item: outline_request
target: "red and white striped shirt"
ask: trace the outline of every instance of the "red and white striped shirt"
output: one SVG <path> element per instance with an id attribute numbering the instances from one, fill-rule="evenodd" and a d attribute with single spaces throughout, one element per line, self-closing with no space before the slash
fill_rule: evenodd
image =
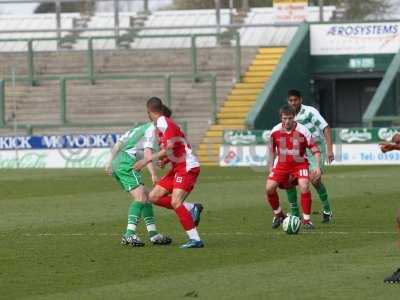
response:
<path id="1" fill-rule="evenodd" d="M 186 138 L 185 134 L 175 122 L 171 119 L 164 116 L 162 116 L 157 119 L 156 126 L 160 134 L 160 144 L 162 148 L 166 148 L 172 145 L 172 153 L 168 153 L 168 158 L 172 164 L 174 169 L 184 169 L 187 171 L 200 166 L 199 162 L 197 158 L 193 153 L 190 145 Z"/>
<path id="2" fill-rule="evenodd" d="M 271 132 L 271 144 L 270 144 L 272 153 L 278 154 L 274 163 L 274 166 L 278 165 L 284 168 L 290 168 L 301 164 L 308 163 L 306 156 L 306 149 L 309 148 L 314 153 L 320 152 L 320 151 L 310 131 L 303 125 L 296 122 L 292 130 L 288 132 L 281 123 L 274 127 Z"/>

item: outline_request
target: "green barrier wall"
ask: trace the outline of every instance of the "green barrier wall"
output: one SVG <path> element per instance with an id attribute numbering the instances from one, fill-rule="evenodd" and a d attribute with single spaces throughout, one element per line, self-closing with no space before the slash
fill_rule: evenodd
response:
<path id="1" fill-rule="evenodd" d="M 303 24 L 298 29 L 292 41 L 285 52 L 279 64 L 264 89 L 257 98 L 256 103 L 247 118 L 246 123 L 249 128 L 257 129 L 272 128 L 275 124 L 279 122 L 279 116 L 277 112 L 282 105 L 286 104 L 287 92 L 290 89 L 297 89 L 302 90 L 305 104 L 310 96 L 310 92 L 309 85 L 311 77 L 311 68 L 310 49 L 309 28 L 309 24 Z"/>

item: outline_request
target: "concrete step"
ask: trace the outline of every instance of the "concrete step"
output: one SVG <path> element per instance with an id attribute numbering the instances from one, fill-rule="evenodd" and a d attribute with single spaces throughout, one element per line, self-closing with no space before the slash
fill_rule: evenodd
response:
<path id="1" fill-rule="evenodd" d="M 255 57 L 256 60 L 265 60 L 272 59 L 279 60 L 282 56 L 282 54 L 280 53 L 270 53 L 266 54 L 257 54 Z"/>
<path id="2" fill-rule="evenodd" d="M 250 72 L 254 71 L 258 72 L 256 71 L 261 71 L 266 72 L 271 71 L 271 72 L 277 67 L 274 65 L 252 65 L 254 66 L 250 66 L 249 69 Z"/>
<path id="3" fill-rule="evenodd" d="M 247 115 L 247 111 L 245 112 L 222 112 L 217 114 L 218 119 L 245 119 Z"/>
<path id="4" fill-rule="evenodd" d="M 202 143 L 207 144 L 209 143 L 214 144 L 218 144 L 222 143 L 223 139 L 222 140 L 222 136 L 218 136 L 214 137 L 204 137 L 202 141 Z"/>
<path id="5" fill-rule="evenodd" d="M 225 102 L 223 107 L 250 107 L 255 104 L 255 99 L 252 103 L 252 101 L 229 101 Z"/>
<path id="6" fill-rule="evenodd" d="M 257 60 L 253 61 L 252 66 L 251 64 L 250 68 L 254 66 L 270 66 L 272 71 L 278 63 L 280 61 L 271 59 L 269 60 Z"/>
<path id="7" fill-rule="evenodd" d="M 261 89 L 261 88 L 252 89 L 250 88 L 245 88 L 247 89 L 241 88 L 243 89 L 233 89 L 231 93 L 231 95 L 252 95 L 256 96 L 260 93 Z"/>
<path id="8" fill-rule="evenodd" d="M 286 48 L 284 47 L 271 47 L 269 48 L 260 48 L 258 52 L 260 54 L 273 54 L 271 53 L 279 54 L 283 54 L 285 52 Z"/>
<path id="9" fill-rule="evenodd" d="M 223 106 L 220 111 L 220 114 L 243 114 L 247 112 L 248 108 L 248 106 L 230 107 L 232 106 Z"/>
<path id="10" fill-rule="evenodd" d="M 235 88 L 242 89 L 242 88 L 245 89 L 249 89 L 247 88 L 254 89 L 260 89 L 264 87 L 264 84 L 262 83 L 237 83 L 235 86 Z"/>
<path id="11" fill-rule="evenodd" d="M 256 97 L 255 95 L 229 95 L 227 98 L 227 99 L 229 102 L 238 101 L 253 101 L 257 98 Z"/>
<path id="12" fill-rule="evenodd" d="M 207 131 L 206 136 L 207 137 L 221 137 L 223 136 L 223 132 L 222 130 L 216 131 L 209 131 L 211 130 Z"/>
<path id="13" fill-rule="evenodd" d="M 271 71 L 248 71 L 243 75 L 248 78 L 255 77 L 262 77 L 266 78 L 266 77 L 271 75 Z"/>
<path id="14" fill-rule="evenodd" d="M 245 125 L 243 124 L 214 124 L 209 127 L 209 131 L 215 131 L 232 130 L 236 130 L 245 129 Z M 219 119 L 218 121 L 220 121 Z"/>
<path id="15" fill-rule="evenodd" d="M 200 150 L 217 149 L 219 150 L 220 146 L 220 144 L 216 144 L 210 143 L 211 144 L 205 143 L 201 143 L 198 147 L 198 151 Z"/>
<path id="16" fill-rule="evenodd" d="M 242 81 L 246 83 L 263 83 L 264 86 L 265 84 L 265 83 L 269 78 L 269 76 L 255 77 L 247 77 L 247 76 L 243 78 Z"/>
<path id="17" fill-rule="evenodd" d="M 234 126 L 244 126 L 244 119 L 242 118 L 236 118 L 228 119 L 220 118 L 222 119 L 218 119 L 217 124 L 223 125 Z"/>

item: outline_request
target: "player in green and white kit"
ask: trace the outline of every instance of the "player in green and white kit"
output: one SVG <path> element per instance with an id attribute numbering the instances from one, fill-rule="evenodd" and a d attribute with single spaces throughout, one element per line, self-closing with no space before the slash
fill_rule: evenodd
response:
<path id="1" fill-rule="evenodd" d="M 302 97 L 300 92 L 296 90 L 290 90 L 288 93 L 288 104 L 296 110 L 296 114 L 295 121 L 305 126 L 313 135 L 321 152 L 321 158 L 320 165 L 322 173 L 324 172 L 324 164 L 326 160 L 329 164 L 334 160 L 334 156 L 331 135 L 331 130 L 324 118 L 321 115 L 318 110 L 311 106 L 302 105 Z M 321 176 L 315 176 L 314 171 L 316 167 L 316 162 L 314 156 L 307 150 L 307 156 L 310 166 L 310 179 L 318 194 L 323 206 L 322 219 L 322 223 L 329 223 L 332 217 L 332 212 L 326 188 L 321 180 Z M 288 198 L 291 208 L 293 214 L 299 216 L 299 213 L 297 201 L 297 193 L 296 188 L 287 189 Z"/>
<path id="2" fill-rule="evenodd" d="M 133 246 L 145 246 L 136 233 L 136 228 L 141 218 L 143 218 L 152 244 L 163 245 L 170 244 L 172 239 L 157 232 L 152 204 L 148 201 L 148 196 L 143 183 L 141 173 L 133 170 L 133 165 L 137 162 L 139 153 L 143 152 L 144 157 L 151 157 L 153 148 L 156 143 L 155 126 L 151 123 L 147 123 L 133 128 L 120 137 L 112 149 L 108 160 L 105 169 L 107 175 L 112 175 L 118 182 L 123 190 L 130 193 L 134 199 L 129 208 L 128 217 L 128 223 L 126 231 L 122 238 L 121 244 L 129 244 Z M 151 175 L 152 180 L 154 185 L 158 180 L 153 164 L 149 164 L 147 167 Z"/>

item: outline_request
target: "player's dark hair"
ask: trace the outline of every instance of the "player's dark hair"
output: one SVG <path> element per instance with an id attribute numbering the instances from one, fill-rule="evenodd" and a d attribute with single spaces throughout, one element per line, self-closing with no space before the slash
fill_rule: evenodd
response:
<path id="1" fill-rule="evenodd" d="M 286 106 L 281 107 L 279 111 L 281 117 L 284 113 L 284 115 L 291 115 L 296 116 L 296 112 L 295 109 L 288 105 L 284 105 Z"/>
<path id="2" fill-rule="evenodd" d="M 150 97 L 152 98 L 148 99 L 147 104 L 146 104 L 149 111 L 157 113 L 159 113 L 163 114 L 163 106 L 164 106 L 160 98 L 156 97 Z"/>
<path id="3" fill-rule="evenodd" d="M 299 91 L 295 89 L 292 89 L 288 91 L 288 97 L 292 96 L 296 97 L 301 98 L 302 96 L 300 92 L 301 91 Z"/>
<path id="4" fill-rule="evenodd" d="M 170 108 L 164 105 L 162 105 L 162 112 L 163 116 L 168 117 L 166 118 L 170 118 L 172 114 L 172 112 Z"/>

